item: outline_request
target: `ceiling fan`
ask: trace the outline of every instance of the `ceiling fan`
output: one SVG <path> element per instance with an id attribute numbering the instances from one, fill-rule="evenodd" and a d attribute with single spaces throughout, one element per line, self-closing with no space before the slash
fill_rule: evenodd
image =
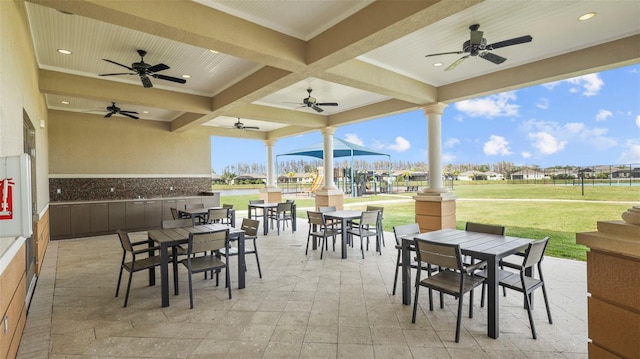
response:
<path id="1" fill-rule="evenodd" d="M 233 124 L 233 128 L 241 130 L 247 130 L 245 129 L 252 130 L 258 130 L 259 128 L 260 127 L 252 126 L 245 126 L 242 122 L 241 123 L 239 118 L 238 117 L 238 121 Z"/>
<path id="2" fill-rule="evenodd" d="M 469 27 L 470 31 L 470 40 L 464 41 L 461 51 L 438 53 L 426 55 L 426 57 L 453 54 L 467 54 L 448 66 L 445 70 L 446 71 L 452 70 L 466 59 L 470 57 L 478 56 L 495 64 L 500 64 L 507 60 L 506 59 L 489 51 L 504 47 L 530 42 L 532 41 L 532 37 L 527 35 L 497 42 L 492 44 L 487 44 L 487 40 L 483 36 L 483 32 L 478 30 L 480 26 L 479 24 L 474 24 Z"/>
<path id="3" fill-rule="evenodd" d="M 144 87 L 149 88 L 154 87 L 149 77 L 183 84 L 187 82 L 185 79 L 168 76 L 155 73 L 171 68 L 167 65 L 162 63 L 153 66 L 144 62 L 144 56 L 148 53 L 144 50 L 137 50 L 138 54 L 140 57 L 140 62 L 134 62 L 130 67 L 108 59 L 103 59 L 103 60 L 125 68 L 132 72 L 119 73 L 99 74 L 99 76 L 129 75 L 138 75 Z"/>
<path id="4" fill-rule="evenodd" d="M 324 111 L 320 106 L 338 106 L 338 103 L 333 102 L 329 102 L 319 103 L 316 98 L 311 96 L 312 89 L 308 87 L 307 91 L 308 93 L 308 97 L 303 99 L 303 103 L 300 103 L 301 107 L 304 107 L 311 108 L 320 113 Z"/>
<path id="5" fill-rule="evenodd" d="M 107 106 L 106 109 L 109 112 L 103 117 L 108 118 L 115 114 L 119 114 L 125 116 L 135 119 L 139 119 L 138 115 L 137 117 L 138 112 L 132 111 L 126 111 L 121 109 L 117 106 L 116 105 L 113 101 L 111 106 Z"/>

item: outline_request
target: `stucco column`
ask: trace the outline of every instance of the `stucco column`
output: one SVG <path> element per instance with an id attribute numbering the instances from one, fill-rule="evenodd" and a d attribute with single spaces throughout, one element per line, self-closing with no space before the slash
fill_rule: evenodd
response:
<path id="1" fill-rule="evenodd" d="M 278 202 L 282 201 L 282 196 L 281 189 L 277 185 L 277 173 L 275 169 L 275 163 L 273 153 L 273 148 L 276 141 L 271 139 L 269 140 L 264 140 L 266 152 L 267 176 L 266 187 L 260 190 L 260 198 L 264 200 L 269 203 Z"/>
<path id="2" fill-rule="evenodd" d="M 333 153 L 333 135 L 336 129 L 333 127 L 327 127 L 322 129 L 323 136 L 324 162 L 324 186 L 315 192 L 316 208 L 327 206 L 336 206 L 337 209 L 343 209 L 344 197 L 344 193 L 334 184 L 333 167 L 334 158 Z"/>
<path id="3" fill-rule="evenodd" d="M 335 132 L 335 127 L 327 127 L 321 130 L 323 134 L 324 156 L 324 174 L 325 176 L 323 189 L 337 189 L 334 182 L 333 172 L 333 164 L 334 160 L 333 151 L 333 135 Z"/>
<path id="4" fill-rule="evenodd" d="M 421 231 L 431 231 L 446 228 L 456 228 L 456 196 L 449 192 L 443 186 L 442 178 L 441 131 L 442 114 L 447 105 L 443 103 L 435 103 L 425 106 L 423 109 L 428 122 L 428 150 L 429 172 L 429 186 L 414 197 L 415 201 L 415 218 L 420 227 Z"/>
<path id="5" fill-rule="evenodd" d="M 442 170 L 441 157 L 442 159 L 441 148 L 442 137 L 441 128 L 441 120 L 443 112 L 447 105 L 442 103 L 437 103 L 423 107 L 428 123 L 428 153 L 429 175 L 429 181 L 428 192 L 444 192 L 442 184 Z"/>
<path id="6" fill-rule="evenodd" d="M 277 175 L 275 169 L 275 162 L 273 156 L 273 148 L 276 140 L 264 140 L 266 151 L 267 175 L 267 187 L 271 188 L 272 187 L 277 187 Z"/>

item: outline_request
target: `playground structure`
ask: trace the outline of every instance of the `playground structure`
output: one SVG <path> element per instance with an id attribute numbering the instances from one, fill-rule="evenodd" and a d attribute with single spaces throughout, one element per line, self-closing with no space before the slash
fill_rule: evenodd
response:
<path id="1" fill-rule="evenodd" d="M 320 189 L 324 182 L 324 168 L 322 167 L 318 167 L 312 183 L 310 187 L 306 192 L 310 194 L 314 193 L 316 190 Z"/>

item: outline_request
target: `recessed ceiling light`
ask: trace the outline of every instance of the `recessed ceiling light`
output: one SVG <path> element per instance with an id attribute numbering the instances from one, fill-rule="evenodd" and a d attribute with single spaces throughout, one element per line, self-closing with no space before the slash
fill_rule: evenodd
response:
<path id="1" fill-rule="evenodd" d="M 186 74 L 182 74 L 184 75 L 181 75 L 181 77 L 187 79 L 191 78 L 191 75 Z"/>
<path id="2" fill-rule="evenodd" d="M 216 53 L 214 54 L 220 53 L 217 51 L 212 49 L 208 50 L 212 53 Z"/>
<path id="3" fill-rule="evenodd" d="M 69 50 L 63 49 L 58 49 L 57 52 L 60 52 L 58 53 L 66 55 L 70 55 L 73 53 Z"/>
<path id="4" fill-rule="evenodd" d="M 583 21 L 588 20 L 594 17 L 597 14 L 594 12 L 589 12 L 591 13 L 587 13 L 579 17 L 578 18 L 579 21 Z"/>
<path id="5" fill-rule="evenodd" d="M 439 62 L 438 63 L 434 63 L 433 65 L 434 67 L 438 67 L 443 66 L 443 63 Z"/>
<path id="6" fill-rule="evenodd" d="M 147 114 L 150 112 L 145 110 L 141 112 L 143 112 L 143 114 Z"/>
<path id="7" fill-rule="evenodd" d="M 67 105 L 71 102 L 67 101 L 63 100 L 62 102 L 61 100 L 61 104 Z"/>

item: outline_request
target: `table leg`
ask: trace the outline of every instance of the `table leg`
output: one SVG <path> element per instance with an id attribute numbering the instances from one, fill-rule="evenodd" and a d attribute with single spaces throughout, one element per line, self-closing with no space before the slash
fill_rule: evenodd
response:
<path id="1" fill-rule="evenodd" d="M 161 253 L 161 287 L 162 307 L 169 307 L 169 284 L 168 273 L 169 255 L 168 250 L 169 252 L 169 246 L 165 244 L 162 244 L 160 249 Z"/>
<path id="2" fill-rule="evenodd" d="M 155 281 L 155 267 L 151 267 L 148 271 L 149 279 L 149 286 L 153 286 L 156 284 Z M 148 242 L 149 242 L 148 246 L 151 247 L 155 246 L 154 245 L 154 242 L 149 238 Z"/>
<path id="3" fill-rule="evenodd" d="M 294 204 L 292 207 L 292 231 L 295 232 L 297 228 L 296 223 L 297 222 L 296 207 Z"/>
<path id="4" fill-rule="evenodd" d="M 245 288 L 245 278 L 246 269 L 245 246 L 245 233 L 240 233 L 238 237 L 238 288 L 241 289 Z"/>
<path id="5" fill-rule="evenodd" d="M 495 339 L 499 338 L 499 288 L 497 274 L 498 276 L 498 261 L 496 257 L 487 258 L 487 274 L 488 308 L 488 336 Z"/>
<path id="6" fill-rule="evenodd" d="M 342 217 L 341 222 L 341 228 L 342 234 L 341 232 L 342 240 L 342 259 L 346 259 L 347 257 L 347 235 L 346 231 L 347 225 L 347 219 Z"/>
<path id="7" fill-rule="evenodd" d="M 410 240 L 402 239 L 402 249 L 401 253 L 402 257 L 402 301 L 404 305 L 411 305 L 411 285 L 410 260 L 410 249 L 409 251 Z"/>
<path id="8" fill-rule="evenodd" d="M 266 235 L 268 234 L 268 227 L 269 227 L 267 222 L 268 216 L 268 211 L 265 207 L 263 210 L 263 234 Z"/>

